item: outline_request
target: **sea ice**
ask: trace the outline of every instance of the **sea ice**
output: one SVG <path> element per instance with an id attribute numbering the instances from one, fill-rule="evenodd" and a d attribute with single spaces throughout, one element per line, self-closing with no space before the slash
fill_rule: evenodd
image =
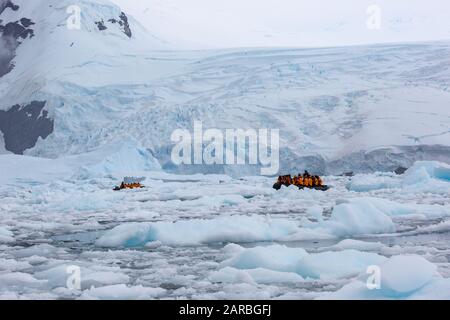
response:
<path id="1" fill-rule="evenodd" d="M 248 270 L 257 269 L 261 268 L 280 272 L 295 273 L 306 279 L 318 279 L 341 278 L 359 274 L 366 271 L 367 266 L 377 264 L 384 262 L 386 258 L 375 253 L 367 253 L 354 250 L 347 250 L 336 252 L 329 252 L 313 253 L 309 254 L 304 250 L 300 248 L 291 248 L 281 245 L 272 245 L 265 247 L 259 247 L 243 249 L 238 252 L 232 257 L 223 262 L 221 266 L 232 267 L 237 269 Z"/>
<path id="2" fill-rule="evenodd" d="M 127 286 L 124 284 L 116 284 L 118 285 L 113 285 L 88 289 L 83 292 L 81 299 L 92 300 L 90 299 L 111 300 L 141 300 L 157 298 L 159 296 L 165 293 L 166 290 L 159 288 L 151 288 L 140 286 Z"/>

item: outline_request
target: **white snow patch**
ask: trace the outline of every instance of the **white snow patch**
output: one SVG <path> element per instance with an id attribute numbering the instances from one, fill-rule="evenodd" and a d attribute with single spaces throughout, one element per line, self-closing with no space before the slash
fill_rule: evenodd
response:
<path id="1" fill-rule="evenodd" d="M 116 300 L 140 300 L 151 299 L 156 298 L 164 294 L 166 290 L 159 288 L 152 288 L 144 287 L 140 285 L 131 287 L 124 284 L 116 284 L 118 285 L 102 286 L 104 287 L 93 288 L 84 291 L 81 299 Z"/>

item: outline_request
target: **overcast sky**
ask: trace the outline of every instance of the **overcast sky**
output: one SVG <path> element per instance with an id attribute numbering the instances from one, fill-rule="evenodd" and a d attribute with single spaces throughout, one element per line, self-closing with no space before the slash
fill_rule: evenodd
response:
<path id="1" fill-rule="evenodd" d="M 291 46 L 330 46 L 372 43 L 422 41 L 450 39 L 450 0 L 270 0 L 112 0 L 137 19 L 152 33 L 180 47 L 197 48 Z"/>

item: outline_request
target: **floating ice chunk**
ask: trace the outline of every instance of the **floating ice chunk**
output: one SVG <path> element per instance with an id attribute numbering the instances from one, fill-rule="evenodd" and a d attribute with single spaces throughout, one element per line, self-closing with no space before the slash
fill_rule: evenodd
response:
<path id="1" fill-rule="evenodd" d="M 359 279 L 348 284 L 339 290 L 333 293 L 324 294 L 320 299 L 420 299 L 424 298 L 429 299 L 450 299 L 450 290 L 444 291 L 450 288 L 450 280 L 442 278 L 436 271 L 436 266 L 420 256 L 413 256 L 395 256 L 380 264 L 381 288 L 371 290 L 367 287 L 366 280 L 367 276 L 362 274 Z M 444 289 L 443 293 L 435 289 Z"/>
<path id="2" fill-rule="evenodd" d="M 143 246 L 148 242 L 157 240 L 154 229 L 152 229 L 152 224 L 146 223 L 128 223 L 116 227 L 112 230 L 108 231 L 100 238 L 96 242 L 97 246 L 108 247 L 118 247 L 122 246 L 127 247 Z"/>
<path id="3" fill-rule="evenodd" d="M 0 243 L 10 243 L 15 241 L 13 232 L 8 229 L 5 227 L 0 227 Z"/>
<path id="4" fill-rule="evenodd" d="M 228 244 L 223 248 L 223 250 L 227 255 L 232 256 L 237 254 L 245 250 L 242 246 L 232 243 Z"/>
<path id="5" fill-rule="evenodd" d="M 230 267 L 226 267 L 218 271 L 214 272 L 209 276 L 209 280 L 213 282 L 220 283 L 247 283 L 255 285 L 256 283 L 248 272 L 234 268 Z"/>
<path id="6" fill-rule="evenodd" d="M 145 245 L 146 248 L 149 249 L 156 249 L 162 246 L 163 244 L 159 241 L 152 241 L 154 242 L 150 242 Z"/>
<path id="7" fill-rule="evenodd" d="M 299 275 L 299 274 L 291 272 L 283 272 L 260 268 L 245 270 L 238 269 L 230 267 L 226 267 L 212 273 L 209 278 L 211 282 L 232 283 L 267 284 L 286 283 L 290 283 L 303 282 L 304 278 Z"/>
<path id="8" fill-rule="evenodd" d="M 338 237 L 347 237 L 357 235 L 368 234 L 387 233 L 395 231 L 395 226 L 390 216 L 408 212 L 406 208 L 394 202 L 381 199 L 371 198 L 358 198 L 349 200 L 347 203 L 342 203 L 334 207 L 331 218 L 323 223 L 321 227 L 329 229 L 331 233 Z"/>
<path id="9" fill-rule="evenodd" d="M 23 261 L 19 261 L 12 259 L 8 259 L 0 258 L 0 271 L 19 271 L 31 268 L 32 266 L 29 262 Z"/>
<path id="10" fill-rule="evenodd" d="M 434 161 L 424 161 L 420 162 L 417 162 L 409 169 L 406 172 L 403 179 L 402 185 L 405 190 L 411 192 L 418 192 L 445 193 L 443 194 L 450 193 L 450 165 Z"/>
<path id="11" fill-rule="evenodd" d="M 222 265 L 227 266 L 232 266 L 241 269 L 251 269 L 262 268 L 279 271 L 290 272 L 295 272 L 299 260 L 307 255 L 307 252 L 301 248 L 291 248 L 281 245 L 271 245 L 273 246 L 261 247 L 256 247 L 243 250 L 230 259 L 225 261 Z"/>
<path id="12" fill-rule="evenodd" d="M 381 287 L 386 295 L 404 295 L 410 293 L 419 289 L 431 280 L 436 271 L 436 266 L 420 256 L 394 256 L 381 266 Z"/>
<path id="13" fill-rule="evenodd" d="M 414 211 L 410 207 L 386 200 L 373 198 L 358 198 L 345 201 L 334 208 L 330 219 L 325 221 L 311 222 L 303 222 L 303 227 L 297 222 L 285 219 L 272 219 L 258 215 L 250 216 L 235 216 L 223 217 L 207 220 L 190 220 L 173 222 L 129 223 L 118 226 L 108 231 L 96 241 L 97 246 L 108 247 L 134 247 L 143 246 L 152 241 L 158 241 L 166 245 L 196 245 L 208 243 L 229 242 L 286 241 L 339 238 L 367 234 L 387 233 L 395 231 L 395 226 L 390 216 L 409 214 Z"/>
<path id="14" fill-rule="evenodd" d="M 232 267 L 236 269 L 247 270 L 257 269 L 261 268 L 279 272 L 295 273 L 303 278 L 325 279 L 330 278 L 340 278 L 359 274 L 365 271 L 367 266 L 384 262 L 386 258 L 374 253 L 367 253 L 354 250 L 347 250 L 339 252 L 326 252 L 315 254 L 309 254 L 304 250 L 300 248 L 291 248 L 281 245 L 272 245 L 272 246 L 243 249 L 238 252 L 231 258 L 222 263 L 223 266 Z"/>
<path id="15" fill-rule="evenodd" d="M 450 182 L 450 165 L 443 163 L 435 161 L 419 161 L 406 171 L 403 181 L 403 184 L 409 185 L 410 184 L 415 184 L 427 181 L 431 179 L 438 179 Z"/>
<path id="16" fill-rule="evenodd" d="M 355 175 L 347 185 L 347 189 L 352 191 L 361 192 L 366 192 L 374 190 L 384 189 L 399 188 L 401 187 L 401 178 L 397 177 L 392 174 L 380 173 L 376 173 L 372 174 L 367 174 L 365 175 L 361 174 Z"/>
<path id="17" fill-rule="evenodd" d="M 296 272 L 306 278 L 330 279 L 347 277 L 360 274 L 366 270 L 368 266 L 382 263 L 386 258 L 375 253 L 362 252 L 355 250 L 343 250 L 345 251 L 333 252 L 324 252 L 316 254 L 311 254 L 300 260 L 296 270 Z"/>
<path id="18" fill-rule="evenodd" d="M 66 253 L 65 249 L 59 248 L 57 248 L 48 244 L 42 244 L 38 245 L 35 245 L 27 248 L 19 249 L 11 253 L 16 257 L 21 258 L 31 257 L 33 256 L 48 257 L 65 254 Z"/>
<path id="19" fill-rule="evenodd" d="M 446 232 L 450 231 L 450 220 L 446 220 L 438 224 L 424 227 L 421 227 L 417 229 L 417 232 L 422 233 L 429 233 L 442 232 Z"/>
<path id="20" fill-rule="evenodd" d="M 349 239 L 345 239 L 334 245 L 329 247 L 321 248 L 320 251 L 327 251 L 334 250 L 332 251 L 343 250 L 347 250 L 352 249 L 362 251 L 379 251 L 386 247 L 385 245 L 380 242 L 368 242 L 359 240 Z"/>
<path id="21" fill-rule="evenodd" d="M 389 173 L 377 173 L 364 175 L 360 174 L 353 177 L 347 185 L 347 188 L 352 191 L 361 192 L 365 192 L 382 189 L 403 188 L 407 191 L 418 192 L 431 192 L 436 193 L 449 192 L 450 187 L 443 182 L 450 182 L 450 165 L 434 161 L 420 161 L 415 163 L 412 167 L 407 170 L 403 176 L 399 176 Z"/>
<path id="22" fill-rule="evenodd" d="M 128 283 L 129 277 L 121 272 L 119 268 L 103 268 L 98 270 L 82 267 L 80 267 L 81 283 L 81 289 L 89 288 L 92 286 L 102 286 L 107 285 Z M 35 273 L 34 276 L 38 279 L 43 280 L 47 280 L 50 287 L 54 288 L 67 286 L 67 278 L 71 275 L 70 270 L 70 264 L 64 264 L 42 271 Z"/>
<path id="23" fill-rule="evenodd" d="M 42 288 L 42 286 L 46 285 L 47 281 L 41 280 L 36 279 L 31 275 L 27 273 L 17 272 L 12 272 L 10 273 L 4 273 L 0 274 L 0 290 L 6 291 L 8 290 L 17 291 L 21 291 L 24 287 L 29 288 Z"/>
<path id="24" fill-rule="evenodd" d="M 384 290 L 369 290 L 366 283 L 363 281 L 354 281 L 349 283 L 339 290 L 333 293 L 322 294 L 318 299 L 349 300 L 376 300 L 374 299 L 383 300 L 391 299 L 412 300 L 418 299 L 421 300 L 450 300 L 450 279 L 446 278 L 434 277 L 420 289 L 408 294 L 386 295 Z"/>
<path id="25" fill-rule="evenodd" d="M 231 216 L 208 220 L 192 220 L 172 222 L 138 223 L 133 223 L 121 225 L 107 232 L 95 242 L 98 246 L 107 247 L 114 247 L 118 246 L 131 247 L 142 246 L 149 242 L 159 240 L 161 243 L 171 245 L 197 245 L 207 243 L 230 242 L 245 242 L 268 241 L 280 239 L 299 230 L 297 225 L 291 221 L 280 219 L 269 219 L 259 216 Z"/>
<path id="26" fill-rule="evenodd" d="M 161 296 L 167 291 L 161 288 L 154 288 L 140 286 L 142 285 L 129 287 L 124 284 L 116 284 L 118 285 L 113 285 L 89 289 L 84 291 L 80 299 L 88 299 L 111 300 L 142 300 L 156 298 Z"/>
<path id="27" fill-rule="evenodd" d="M 408 299 L 413 300 L 417 299 L 418 300 L 432 299 L 433 300 L 450 300 L 450 278 L 443 278 L 435 277 L 423 287 L 419 290 L 416 291 L 409 296 Z"/>
<path id="28" fill-rule="evenodd" d="M 382 199 L 366 197 L 361 198 L 346 199 L 339 202 L 333 209 L 330 219 L 312 223 L 304 223 L 304 227 L 300 229 L 297 234 L 291 235 L 283 240 L 296 240 L 317 239 L 332 238 L 346 238 L 360 235 L 371 234 L 390 233 L 396 230 L 395 225 L 391 218 L 393 216 L 402 216 L 417 212 L 413 207 Z"/>
<path id="29" fill-rule="evenodd" d="M 319 221 L 323 221 L 323 215 L 322 217 L 323 212 L 323 208 L 321 206 L 315 205 L 307 209 L 307 214 L 312 217 L 318 220 Z"/>

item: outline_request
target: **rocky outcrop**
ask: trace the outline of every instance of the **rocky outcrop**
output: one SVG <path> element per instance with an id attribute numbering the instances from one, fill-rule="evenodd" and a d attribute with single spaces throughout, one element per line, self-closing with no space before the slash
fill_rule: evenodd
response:
<path id="1" fill-rule="evenodd" d="M 0 77 L 1 77 L 13 70 L 14 66 L 12 60 L 14 59 L 17 47 L 26 39 L 34 37 L 34 31 L 31 27 L 35 23 L 26 17 L 19 20 L 21 21 L 10 22 L 4 25 L 2 24 L 2 20 L 0 20 Z M 0 18 L 6 7 L 16 11 L 20 8 L 10 1 L 7 1 L 0 5 Z"/>
<path id="2" fill-rule="evenodd" d="M 3 134 L 6 150 L 7 150 L 16 154 L 22 154 L 26 150 L 34 147 L 39 138 L 45 139 L 54 131 L 54 120 L 48 117 L 48 113 L 44 108 L 47 102 L 43 101 L 33 101 L 26 105 L 16 105 L 5 111 L 0 110 L 0 130 Z"/>
<path id="3" fill-rule="evenodd" d="M 130 38 L 132 37 L 132 33 L 131 29 L 129 25 L 128 18 L 124 12 L 121 12 L 121 15 L 119 16 L 119 20 L 115 19 L 109 19 L 108 21 L 114 24 L 119 24 L 122 29 L 122 32 Z"/>
<path id="4" fill-rule="evenodd" d="M 99 21 L 95 22 L 95 23 L 100 31 L 102 31 L 107 30 L 107 26 L 106 28 L 104 21 L 102 20 L 103 21 Z"/>
<path id="5" fill-rule="evenodd" d="M 16 11 L 19 9 L 19 6 L 14 4 L 11 0 L 8 0 L 4 1 L 0 1 L 0 16 L 6 8 L 10 8 L 11 10 Z"/>

